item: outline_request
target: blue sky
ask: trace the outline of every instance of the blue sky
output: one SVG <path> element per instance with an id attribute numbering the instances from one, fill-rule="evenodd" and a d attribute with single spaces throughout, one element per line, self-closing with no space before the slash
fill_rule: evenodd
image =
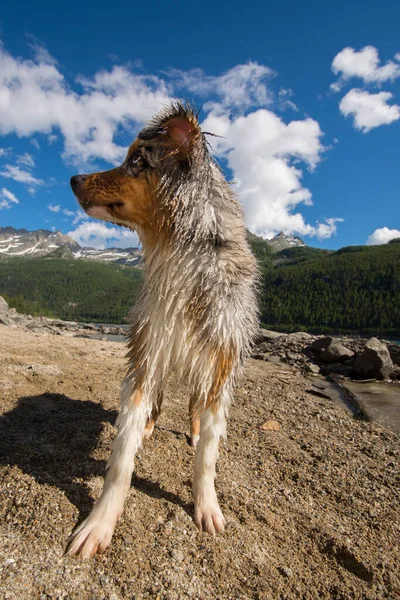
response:
<path id="1" fill-rule="evenodd" d="M 121 161 L 126 147 L 142 125 L 169 97 L 189 98 L 202 108 L 201 117 L 205 129 L 223 136 L 212 140 L 214 151 L 244 206 L 249 229 L 267 238 L 281 230 L 303 237 L 309 245 L 330 248 L 353 244 L 382 243 L 400 235 L 400 106 L 400 42 L 398 34 L 400 3 L 392 1 L 324 2 L 307 0 L 303 2 L 203 2 L 199 5 L 182 2 L 113 3 L 112 7 L 93 3 L 10 2 L 0 13 L 0 226 L 58 229 L 73 236 L 81 244 L 98 246 L 135 245 L 137 235 L 83 217 L 69 188 L 69 177 L 78 172 L 109 168 Z"/>

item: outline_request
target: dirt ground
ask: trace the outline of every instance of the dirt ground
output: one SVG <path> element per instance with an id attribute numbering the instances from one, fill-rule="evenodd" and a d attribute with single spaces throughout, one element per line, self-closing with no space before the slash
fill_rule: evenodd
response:
<path id="1" fill-rule="evenodd" d="M 118 392 L 124 369 L 124 344 L 28 333 L 0 325 L 0 476 L 0 598 L 11 600 L 40 599 L 121 600 L 149 598 L 172 599 L 361 599 L 400 598 L 400 527 L 398 463 L 399 437 L 378 425 L 356 419 L 348 409 L 307 392 L 311 381 L 289 367 L 249 359 L 232 407 L 227 441 L 222 444 L 218 466 L 217 491 L 227 523 L 226 531 L 214 539 L 197 531 L 192 521 L 193 509 L 191 490 L 193 451 L 188 444 L 187 393 L 185 388 L 170 386 L 158 426 L 138 457 L 130 495 L 109 551 L 84 563 L 63 555 L 69 533 L 89 512 L 100 492 L 118 407 Z M 278 421 L 280 430 L 263 430 L 259 427 L 268 420 Z"/>

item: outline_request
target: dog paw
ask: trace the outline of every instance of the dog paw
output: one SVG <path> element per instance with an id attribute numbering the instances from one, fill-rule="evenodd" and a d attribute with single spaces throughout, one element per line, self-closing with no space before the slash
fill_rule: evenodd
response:
<path id="1" fill-rule="evenodd" d="M 70 536 L 66 550 L 66 554 L 70 556 L 79 556 L 83 560 L 91 557 L 98 553 L 104 552 L 110 544 L 115 527 L 115 523 L 109 521 L 105 518 L 90 515 Z"/>
<path id="2" fill-rule="evenodd" d="M 143 440 L 147 441 L 148 440 L 150 439 L 152 435 L 154 430 L 155 424 L 154 422 L 151 422 L 146 425 L 146 426 L 143 433 Z"/>
<path id="3" fill-rule="evenodd" d="M 190 443 L 191 447 L 196 448 L 198 444 L 199 438 L 200 440 L 200 435 L 192 435 L 190 439 Z"/>
<path id="4" fill-rule="evenodd" d="M 214 536 L 217 533 L 223 532 L 226 521 L 219 506 L 216 496 L 215 499 L 199 500 L 195 503 L 195 523 L 199 530 L 206 532 Z"/>

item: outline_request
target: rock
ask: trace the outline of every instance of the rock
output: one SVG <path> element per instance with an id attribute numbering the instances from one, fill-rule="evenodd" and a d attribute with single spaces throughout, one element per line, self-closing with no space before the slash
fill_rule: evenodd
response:
<path id="1" fill-rule="evenodd" d="M 309 342 L 313 339 L 312 335 L 305 332 L 295 332 L 287 335 L 286 337 L 286 341 L 291 342 L 295 342 L 295 343 L 299 342 L 303 343 L 305 342 Z"/>
<path id="2" fill-rule="evenodd" d="M 321 373 L 325 375 L 333 374 L 340 375 L 346 377 L 350 377 L 354 374 L 354 369 L 353 365 L 340 363 L 330 363 L 321 367 Z"/>
<path id="3" fill-rule="evenodd" d="M 269 355 L 271 356 L 267 356 L 263 359 L 265 360 L 272 363 L 276 363 L 276 364 L 281 362 L 281 360 L 279 356 L 273 355 Z"/>
<path id="4" fill-rule="evenodd" d="M 319 366 L 313 363 L 311 363 L 305 365 L 305 369 L 306 371 L 311 373 L 318 374 L 320 373 L 320 369 Z"/>
<path id="5" fill-rule="evenodd" d="M 400 366 L 395 365 L 393 368 L 393 371 L 391 377 L 394 379 L 399 379 L 400 381 Z"/>
<path id="6" fill-rule="evenodd" d="M 387 347 L 392 361 L 396 366 L 400 367 L 400 345 L 396 344 L 388 344 Z"/>
<path id="7" fill-rule="evenodd" d="M 280 337 L 282 337 L 282 333 L 261 328 L 260 327 L 257 337 L 257 341 L 258 345 L 260 343 L 274 340 Z"/>
<path id="8" fill-rule="evenodd" d="M 184 559 L 184 555 L 182 551 L 180 550 L 173 549 L 171 552 L 171 557 L 178 562 L 182 562 Z"/>
<path id="9" fill-rule="evenodd" d="M 264 353 L 260 352 L 256 352 L 258 351 L 251 353 L 251 357 L 252 359 L 261 360 L 266 360 L 267 357 Z"/>
<path id="10" fill-rule="evenodd" d="M 279 431 L 281 427 L 280 428 L 280 424 L 277 421 L 273 420 L 267 420 L 262 426 L 261 424 L 261 429 L 264 430 Z"/>
<path id="11" fill-rule="evenodd" d="M 76 322 L 72 321 L 66 321 L 62 320 L 58 321 L 54 319 L 51 323 L 52 326 L 60 328 L 70 329 L 74 330 L 78 327 Z"/>
<path id="12" fill-rule="evenodd" d="M 367 343 L 362 354 L 357 357 L 354 364 L 354 368 L 357 373 L 364 378 L 373 378 L 382 379 L 390 377 L 394 370 L 394 366 L 387 346 L 376 338 L 372 337 Z"/>
<path id="13" fill-rule="evenodd" d="M 325 336 L 325 337 L 314 340 L 309 347 L 312 351 L 316 352 L 320 352 L 328 347 L 331 343 L 333 339 L 333 338 L 329 336 Z"/>
<path id="14" fill-rule="evenodd" d="M 344 346 L 337 340 L 332 340 L 328 346 L 323 350 L 321 352 L 319 359 L 323 362 L 331 362 L 342 361 L 353 356 L 354 356 L 354 352 L 350 350 Z"/>
<path id="15" fill-rule="evenodd" d="M 280 566 L 282 567 L 279 567 L 280 572 L 286 577 L 289 578 L 293 576 L 293 572 L 291 568 L 284 566 Z"/>
<path id="16" fill-rule="evenodd" d="M 11 325 L 12 321 L 12 320 L 7 317 L 6 313 L 0 313 L 0 324 L 5 325 Z"/>
<path id="17" fill-rule="evenodd" d="M 289 351 L 287 353 L 286 351 L 286 356 L 287 360 L 294 362 L 301 359 L 301 357 L 299 354 Z"/>
<path id="18" fill-rule="evenodd" d="M 0 296 L 0 324 L 6 325 L 10 325 L 12 322 L 12 318 L 11 320 L 10 313 L 8 303 L 6 302 L 2 296 Z"/>
<path id="19" fill-rule="evenodd" d="M 20 323 L 24 324 L 29 321 L 28 320 L 25 316 L 26 315 L 16 314 L 17 315 L 13 316 L 13 321 L 16 323 Z"/>
<path id="20" fill-rule="evenodd" d="M 323 391 L 320 389 L 310 388 L 305 390 L 307 394 L 308 393 L 318 397 L 327 399 L 332 400 L 332 398 L 328 391 Z"/>
<path id="21" fill-rule="evenodd" d="M 263 342 L 257 346 L 257 350 L 260 352 L 271 352 L 273 348 L 273 344 L 270 342 Z"/>
<path id="22" fill-rule="evenodd" d="M 9 308 L 8 304 L 2 296 L 0 296 L 0 312 L 8 312 Z"/>

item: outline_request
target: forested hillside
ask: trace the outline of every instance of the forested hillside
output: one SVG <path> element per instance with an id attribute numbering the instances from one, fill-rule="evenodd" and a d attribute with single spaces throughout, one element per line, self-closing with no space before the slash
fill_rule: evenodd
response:
<path id="1" fill-rule="evenodd" d="M 262 319 L 265 324 L 284 328 L 296 326 L 330 330 L 346 329 L 356 331 L 365 331 L 369 330 L 398 333 L 400 329 L 400 243 L 392 243 L 381 246 L 368 246 L 348 247 L 329 254 L 320 256 L 293 264 L 293 260 L 269 269 L 264 273 L 261 299 Z"/>
<path id="2" fill-rule="evenodd" d="M 250 235 L 249 240 L 259 263 L 262 276 L 260 299 L 262 322 L 268 327 L 280 329 L 309 329 L 323 331 L 342 330 L 400 334 L 400 243 L 394 241 L 388 245 L 347 247 L 335 252 L 306 247 L 293 247 L 274 254 L 263 239 Z M 12 306 L 23 312 L 51 315 L 64 319 L 111 323 L 123 323 L 142 283 L 142 269 L 123 265 L 95 263 L 82 260 L 54 259 L 45 258 L 29 259 L 12 257 L 0 261 L 0 295 L 5 295 Z"/>
<path id="3" fill-rule="evenodd" d="M 6 296 L 9 303 L 20 311 L 47 315 L 51 314 L 62 319 L 109 323 L 122 323 L 126 318 L 139 289 L 142 279 L 142 271 L 138 268 L 112 264 L 96 263 L 80 260 L 52 259 L 40 258 L 36 259 L 10 258 L 0 262 L 0 295 Z"/>

